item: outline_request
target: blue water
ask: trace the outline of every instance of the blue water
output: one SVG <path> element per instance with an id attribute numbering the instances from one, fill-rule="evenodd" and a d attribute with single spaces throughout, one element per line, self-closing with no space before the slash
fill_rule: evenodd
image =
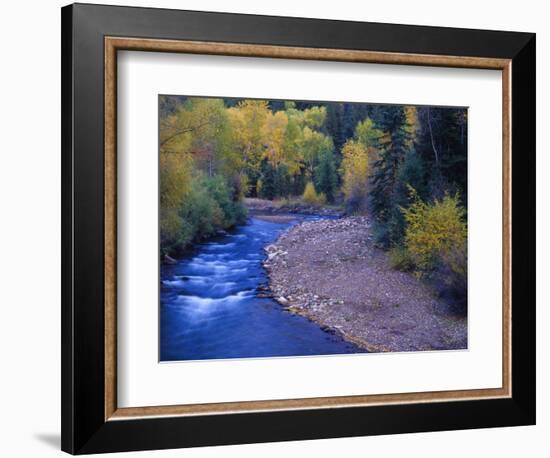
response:
<path id="1" fill-rule="evenodd" d="M 275 240 L 280 233 L 296 222 L 281 224 L 250 217 L 248 224 L 227 235 L 197 246 L 193 254 L 174 265 L 161 265 L 160 326 L 160 360 L 166 361 L 285 356 L 318 355 L 357 353 L 360 349 L 337 336 L 324 331 L 316 324 L 304 318 L 287 312 L 274 299 L 258 297 L 256 287 L 267 284 L 268 278 L 262 263 L 265 258 L 264 247 Z"/>

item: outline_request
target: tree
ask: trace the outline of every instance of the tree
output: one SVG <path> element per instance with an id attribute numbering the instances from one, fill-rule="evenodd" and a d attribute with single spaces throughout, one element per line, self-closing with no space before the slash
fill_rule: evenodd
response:
<path id="1" fill-rule="evenodd" d="M 326 107 L 322 106 L 314 106 L 303 111 L 303 115 L 304 125 L 309 127 L 309 128 L 317 130 L 321 129 L 325 122 L 327 113 Z"/>
<path id="2" fill-rule="evenodd" d="M 276 113 L 268 115 L 265 121 L 262 132 L 265 150 L 265 158 L 275 167 L 285 162 L 284 146 L 286 129 L 288 122 L 288 118 L 285 112 L 281 111 L 276 112 Z"/>
<path id="3" fill-rule="evenodd" d="M 233 147 L 238 153 L 242 161 L 241 172 L 248 176 L 248 181 L 251 185 L 252 195 L 256 192 L 255 185 L 260 176 L 260 171 L 264 153 L 264 126 L 266 118 L 270 115 L 270 110 L 266 101 L 250 100 L 240 101 L 235 107 L 227 109 L 229 117 L 233 138 Z"/>
<path id="4" fill-rule="evenodd" d="M 343 127 L 343 103 L 327 103 L 326 118 L 323 131 L 332 138 L 337 157 L 339 156 L 346 139 Z"/>
<path id="5" fill-rule="evenodd" d="M 397 200 L 398 194 L 398 172 L 400 166 L 411 146 L 411 127 L 408 123 L 405 111 L 403 106 L 388 105 L 379 111 L 378 127 L 384 132 L 379 141 L 379 159 L 375 161 L 370 195 L 372 208 L 376 223 L 375 234 L 377 242 L 386 248 L 393 244 L 397 244 L 401 235 L 399 229 L 402 225 L 402 215 L 399 209 Z"/>
<path id="6" fill-rule="evenodd" d="M 348 140 L 342 149 L 342 159 L 341 172 L 343 180 L 343 185 L 342 187 L 349 210 L 354 211 L 360 207 L 366 195 L 367 187 L 367 183 L 369 176 L 369 160 L 367 148 L 361 143 L 355 140 Z"/>
<path id="7" fill-rule="evenodd" d="M 160 185 L 160 227 L 161 253 L 179 253 L 193 240 L 212 233 L 216 228 L 232 226 L 243 219 L 244 209 L 238 201 L 242 194 L 243 181 L 239 175 L 239 170 L 242 165 L 240 156 L 233 146 L 233 139 L 227 110 L 222 99 L 186 98 L 164 96 L 159 99 L 160 106 L 159 163 Z"/>
<path id="8" fill-rule="evenodd" d="M 369 185 L 369 176 L 372 162 L 377 158 L 379 145 L 383 134 L 380 130 L 375 127 L 374 123 L 369 117 L 358 123 L 355 129 L 354 138 L 348 140 L 342 149 L 342 161 L 341 168 L 342 182 L 342 187 L 349 211 L 355 211 L 364 205 L 364 201 L 368 193 Z"/>
<path id="9" fill-rule="evenodd" d="M 208 177 L 212 177 L 217 174 L 222 174 L 229 178 L 233 173 L 237 173 L 241 166 L 242 160 L 235 152 L 232 146 L 232 137 L 231 128 L 227 111 L 221 99 L 203 99 L 191 98 L 189 101 L 191 112 L 196 113 L 205 120 L 204 124 L 193 132 L 191 147 L 197 168 L 201 169 Z"/>
<path id="10" fill-rule="evenodd" d="M 180 208 L 191 191 L 192 169 L 192 157 L 186 154 L 169 154 L 161 152 L 159 164 L 159 196 L 160 204 L 159 219 L 161 246 L 166 247 L 177 245 L 183 227 L 179 212 Z"/>
<path id="11" fill-rule="evenodd" d="M 291 106 L 286 110 L 287 122 L 283 143 L 283 149 L 285 158 L 284 162 L 288 170 L 289 175 L 292 177 L 301 173 L 303 159 L 300 144 L 303 135 L 302 128 L 302 120 L 298 110 L 297 110 Z"/>
<path id="12" fill-rule="evenodd" d="M 404 212 L 415 204 L 408 190 L 414 187 L 417 198 L 428 205 L 444 201 L 445 196 L 467 196 L 467 109 L 461 108 L 400 106 L 331 102 L 304 102 L 205 98 L 181 96 L 159 96 L 160 130 L 159 134 L 160 212 L 161 245 L 164 252 L 180 249 L 195 240 L 242 220 L 242 199 L 246 196 L 259 196 L 270 199 L 299 195 L 315 204 L 338 201 L 342 194 L 348 211 L 369 212 L 374 220 L 375 239 L 384 247 L 399 249 L 404 254 L 408 223 Z M 453 251 L 452 259 L 464 259 Z"/>
<path id="13" fill-rule="evenodd" d="M 467 195 L 467 109 L 457 108 L 429 107 L 421 107 L 417 109 L 419 129 L 417 133 L 416 148 L 426 165 L 426 169 L 428 174 L 427 178 L 433 195 L 441 198 L 446 191 L 452 192 L 457 191 L 463 196 Z"/>
<path id="14" fill-rule="evenodd" d="M 308 178 L 312 179 L 314 174 L 314 170 L 319 158 L 323 153 L 332 152 L 333 146 L 331 139 L 327 136 L 306 126 L 303 130 L 303 134 L 300 146 L 302 151 L 304 167 Z"/>
<path id="15" fill-rule="evenodd" d="M 335 196 L 337 184 L 337 174 L 332 151 L 327 149 L 320 154 L 318 163 L 314 170 L 314 181 L 317 192 L 323 193 L 329 202 L 333 202 Z"/>
<path id="16" fill-rule="evenodd" d="M 262 164 L 261 183 L 261 192 L 260 196 L 264 198 L 272 200 L 276 197 L 276 179 L 275 175 L 276 173 L 275 168 L 268 160 L 264 160 Z"/>

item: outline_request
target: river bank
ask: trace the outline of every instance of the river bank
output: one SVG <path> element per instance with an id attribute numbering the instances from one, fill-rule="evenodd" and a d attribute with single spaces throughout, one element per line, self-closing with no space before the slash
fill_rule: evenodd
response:
<path id="1" fill-rule="evenodd" d="M 256 198 L 244 198 L 244 204 L 249 214 L 265 216 L 272 215 L 310 215 L 319 216 L 340 217 L 344 215 L 343 209 L 337 205 L 314 205 L 306 203 L 300 198 L 274 200 L 276 201 Z"/>
<path id="2" fill-rule="evenodd" d="M 318 355 L 358 353 L 364 350 L 336 335 L 325 332 L 315 323 L 304 317 L 288 313 L 267 294 L 261 293 L 268 281 L 267 274 L 262 264 L 265 257 L 263 248 L 270 244 L 297 221 L 315 217 L 301 217 L 294 215 L 291 221 L 270 221 L 251 216 L 245 224 L 197 244 L 186 256 L 160 265 L 160 360 L 166 361 Z"/>
<path id="3" fill-rule="evenodd" d="M 339 219 L 302 222 L 286 231 L 273 243 L 265 247 L 267 257 L 263 264 L 268 273 L 270 290 L 276 300 L 290 312 L 310 319 L 325 329 L 340 335 L 345 339 L 371 352 L 386 352 L 455 349 L 467 349 L 467 321 L 465 316 L 455 313 L 449 305 L 437 297 L 428 285 L 419 281 L 413 274 L 392 270 L 387 254 L 374 246 L 370 232 L 370 223 L 367 217 L 347 217 Z"/>

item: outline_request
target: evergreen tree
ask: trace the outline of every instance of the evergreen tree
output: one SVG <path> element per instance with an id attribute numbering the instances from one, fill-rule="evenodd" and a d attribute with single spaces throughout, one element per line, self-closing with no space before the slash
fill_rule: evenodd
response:
<path id="1" fill-rule="evenodd" d="M 314 181 L 317 192 L 324 193 L 329 202 L 335 201 L 334 200 L 337 184 L 337 177 L 336 168 L 332 151 L 326 150 L 321 155 L 319 158 L 319 162 L 314 171 Z"/>
<path id="2" fill-rule="evenodd" d="M 442 198 L 446 192 L 454 194 L 457 190 L 464 199 L 467 192 L 467 113 L 465 109 L 460 109 L 437 107 L 422 107 L 418 109 L 420 127 L 418 133 L 416 148 L 419 154 L 426 165 L 427 177 L 430 187 L 430 192 L 433 197 Z"/>
<path id="3" fill-rule="evenodd" d="M 343 125 L 343 103 L 329 103 L 327 106 L 327 115 L 324 128 L 325 133 L 331 137 L 335 148 L 336 154 L 339 155 L 346 140 Z"/>
<path id="4" fill-rule="evenodd" d="M 398 174 L 399 168 L 410 148 L 411 133 L 406 118 L 403 106 L 386 105 L 380 108 L 378 113 L 378 127 L 385 133 L 380 141 L 380 153 L 379 158 L 374 164 L 374 172 L 372 176 L 371 203 L 377 226 L 375 232 L 377 242 L 386 247 L 399 241 L 400 214 L 398 200 Z"/>
<path id="5" fill-rule="evenodd" d="M 290 193 L 290 177 L 287 166 L 283 164 L 276 167 L 274 171 L 274 183 L 275 197 L 287 197 Z"/>
<path id="6" fill-rule="evenodd" d="M 275 168 L 265 159 L 262 164 L 262 175 L 261 180 L 262 184 L 261 189 L 261 197 L 269 199 L 275 198 L 276 194 L 276 185 Z"/>

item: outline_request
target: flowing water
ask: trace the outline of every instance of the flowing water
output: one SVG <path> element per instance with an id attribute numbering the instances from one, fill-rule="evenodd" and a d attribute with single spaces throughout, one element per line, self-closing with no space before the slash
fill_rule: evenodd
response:
<path id="1" fill-rule="evenodd" d="M 267 275 L 261 263 L 265 258 L 264 247 L 275 240 L 279 234 L 297 221 L 282 224 L 251 217 L 247 225 L 240 227 L 230 234 L 197 246 L 193 254 L 174 265 L 161 265 L 160 326 L 160 361 L 312 355 L 355 353 L 362 350 L 336 336 L 324 331 L 316 324 L 304 318 L 287 312 L 274 299 L 258 297 L 257 287 L 268 283 Z"/>

